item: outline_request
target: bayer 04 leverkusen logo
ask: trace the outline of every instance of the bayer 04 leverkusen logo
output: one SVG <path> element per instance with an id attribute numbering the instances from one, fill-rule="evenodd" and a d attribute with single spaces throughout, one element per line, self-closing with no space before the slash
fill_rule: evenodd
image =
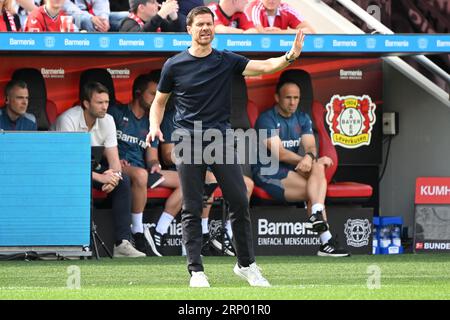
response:
<path id="1" fill-rule="evenodd" d="M 358 96 L 346 96 L 334 95 L 326 106 L 327 111 L 326 120 L 329 126 L 332 142 L 335 145 L 353 149 L 365 145 L 370 145 L 373 125 L 376 121 L 375 111 L 376 106 L 368 95 Z"/>

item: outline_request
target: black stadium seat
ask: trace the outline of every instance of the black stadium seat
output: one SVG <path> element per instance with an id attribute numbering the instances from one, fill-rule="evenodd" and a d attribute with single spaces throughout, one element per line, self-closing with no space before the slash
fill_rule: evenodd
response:
<path id="1" fill-rule="evenodd" d="M 103 68 L 94 68 L 88 69 L 83 71 L 80 76 L 79 87 L 79 97 L 81 100 L 81 91 L 83 86 L 87 83 L 93 81 L 98 82 L 104 85 L 109 91 L 110 105 L 116 105 L 117 101 L 116 100 L 114 84 L 111 74 L 107 70 Z"/>
<path id="2" fill-rule="evenodd" d="M 22 68 L 14 71 L 12 78 L 14 80 L 22 80 L 27 84 L 29 92 L 29 104 L 27 112 L 28 112 L 36 116 L 37 124 L 39 130 L 48 130 L 54 118 L 53 114 L 56 113 L 56 107 L 54 103 L 47 100 L 47 93 L 45 81 L 40 71 L 34 68 Z M 50 120 L 48 114 L 52 114 L 51 119 Z M 50 111 L 46 108 L 52 109 Z"/>
<path id="3" fill-rule="evenodd" d="M 366 202 L 372 196 L 373 188 L 367 184 L 352 182 L 335 182 L 333 178 L 338 166 L 338 155 L 336 149 L 332 143 L 324 122 L 325 114 L 325 107 L 319 102 L 314 100 L 313 90 L 311 77 L 308 72 L 300 69 L 291 69 L 283 72 L 279 78 L 283 81 L 292 81 L 299 84 L 301 89 L 300 110 L 309 114 L 313 124 L 313 128 L 320 157 L 327 156 L 333 160 L 334 165 L 326 169 L 326 175 L 328 183 L 327 196 L 327 201 L 344 202 Z"/>
<path id="4" fill-rule="evenodd" d="M 250 122 L 247 113 L 247 108 L 248 98 L 247 87 L 245 79 L 242 75 L 234 75 L 232 82 L 232 101 L 230 122 L 233 129 L 237 129 L 239 128 L 245 130 L 251 128 Z"/>

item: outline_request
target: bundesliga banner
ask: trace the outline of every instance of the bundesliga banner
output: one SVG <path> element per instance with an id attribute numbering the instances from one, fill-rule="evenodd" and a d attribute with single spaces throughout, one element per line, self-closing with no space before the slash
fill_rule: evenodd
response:
<path id="1" fill-rule="evenodd" d="M 120 34 L 68 33 L 0 33 L 0 51 L 46 51 L 107 52 L 171 52 L 184 50 L 191 45 L 191 37 L 187 34 L 135 33 Z M 305 40 L 304 52 L 337 53 L 381 53 L 385 54 L 418 53 L 445 53 L 450 51 L 450 34 L 430 34 L 376 35 L 362 35 L 308 35 Z M 213 47 L 221 50 L 225 49 L 238 52 L 284 52 L 290 49 L 294 39 L 293 35 L 240 35 L 234 34 L 228 35 L 218 34 L 213 42 Z"/>
<path id="2" fill-rule="evenodd" d="M 416 205 L 415 212 L 414 247 L 415 252 L 450 252 L 450 177 L 419 177 L 416 181 L 416 190 L 415 201 Z"/>

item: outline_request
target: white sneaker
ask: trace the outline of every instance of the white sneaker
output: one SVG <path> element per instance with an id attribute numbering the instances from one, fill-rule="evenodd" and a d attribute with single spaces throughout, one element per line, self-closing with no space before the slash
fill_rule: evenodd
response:
<path id="1" fill-rule="evenodd" d="M 147 255 L 146 254 L 135 249 L 131 243 L 127 240 L 122 240 L 122 243 L 118 246 L 114 245 L 114 250 L 113 257 L 130 257 L 134 258 L 139 257 L 144 257 Z"/>
<path id="2" fill-rule="evenodd" d="M 208 279 L 204 272 L 198 271 L 200 272 L 196 272 L 192 271 L 191 274 L 190 283 L 190 287 L 210 287 L 210 285 L 208 281 Z"/>
<path id="3" fill-rule="evenodd" d="M 248 282 L 251 286 L 264 287 L 269 287 L 271 286 L 269 282 L 265 279 L 261 273 L 261 269 L 255 264 L 257 263 L 253 263 L 248 267 L 239 267 L 238 263 L 237 262 L 233 270 L 235 274 L 244 279 L 248 281 Z"/>

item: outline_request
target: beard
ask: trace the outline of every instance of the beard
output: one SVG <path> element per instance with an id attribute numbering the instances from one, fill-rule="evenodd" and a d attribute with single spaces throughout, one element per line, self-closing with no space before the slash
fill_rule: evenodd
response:
<path id="1" fill-rule="evenodd" d="M 211 44 L 214 38 L 214 34 L 212 33 L 207 33 L 203 34 L 200 34 L 196 41 L 199 44 L 204 46 L 207 45 Z M 207 38 L 201 38 L 204 36 L 210 36 Z"/>
<path id="2" fill-rule="evenodd" d="M 150 102 L 150 104 L 146 102 L 142 96 L 140 96 L 138 102 L 139 100 L 139 106 L 144 110 L 147 112 L 150 110 L 151 104 Z"/>

